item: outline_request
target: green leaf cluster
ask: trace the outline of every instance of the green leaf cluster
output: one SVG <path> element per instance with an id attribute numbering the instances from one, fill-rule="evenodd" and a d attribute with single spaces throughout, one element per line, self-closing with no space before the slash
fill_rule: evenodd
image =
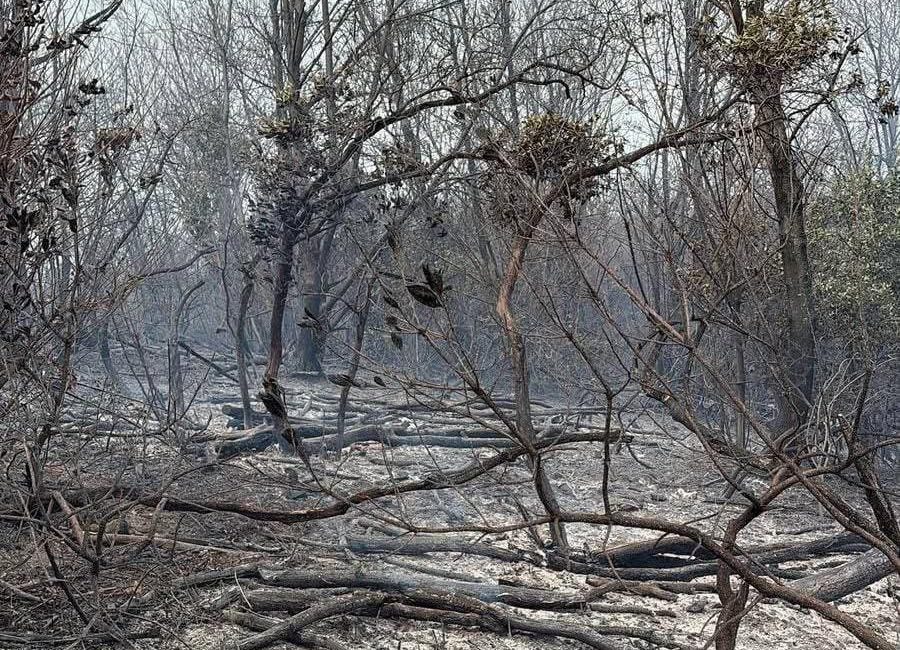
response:
<path id="1" fill-rule="evenodd" d="M 881 179 L 869 170 L 838 179 L 810 205 L 808 232 L 814 275 L 813 279 L 818 301 L 820 323 L 827 330 L 850 336 L 865 335 L 873 341 L 896 340 L 900 327 L 900 171 Z"/>

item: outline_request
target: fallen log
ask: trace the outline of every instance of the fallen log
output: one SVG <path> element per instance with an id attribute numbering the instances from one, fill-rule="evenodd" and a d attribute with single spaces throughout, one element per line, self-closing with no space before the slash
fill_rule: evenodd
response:
<path id="1" fill-rule="evenodd" d="M 366 442 L 375 442 L 394 447 L 407 446 L 429 446 L 451 448 L 490 448 L 505 449 L 519 446 L 519 442 L 503 433 L 489 429 L 460 428 L 453 430 L 442 429 L 429 432 L 392 427 L 383 427 L 367 424 L 345 430 L 344 445 Z M 249 430 L 245 436 L 238 432 L 230 432 L 221 436 L 216 448 L 220 457 L 229 457 L 247 450 L 258 451 L 281 441 L 270 426 L 262 426 Z M 292 425 L 293 434 L 304 441 L 306 447 L 311 449 L 322 448 L 333 451 L 337 450 L 339 442 L 336 428 L 307 423 Z M 600 428 L 575 431 L 563 425 L 554 425 L 543 428 L 540 435 L 544 447 L 569 442 L 602 441 L 606 433 Z M 611 433 L 611 441 L 632 442 L 633 436 L 614 429 Z"/>
<path id="2" fill-rule="evenodd" d="M 825 602 L 833 602 L 858 591 L 894 573 L 893 565 L 887 557 L 877 549 L 871 549 L 865 553 L 838 567 L 825 570 L 792 582 L 789 586 Z"/>
<path id="3" fill-rule="evenodd" d="M 477 459 L 455 470 L 436 470 L 420 478 L 399 482 L 389 482 L 346 495 L 335 495 L 335 501 L 330 504 L 301 510 L 267 509 L 236 502 L 180 497 L 163 492 L 147 492 L 145 488 L 130 486 L 105 486 L 62 491 L 67 500 L 74 505 L 85 505 L 104 498 L 124 498 L 147 507 L 155 507 L 164 501 L 162 508 L 167 511 L 206 513 L 233 513 L 258 521 L 269 521 L 289 524 L 305 522 L 342 515 L 356 505 L 384 497 L 411 492 L 444 489 L 465 484 L 485 474 L 493 469 L 514 461 L 525 453 L 523 447 L 518 446 L 500 451 L 488 457 Z M 543 450 L 559 444 L 577 442 L 602 442 L 605 436 L 598 432 L 573 432 L 550 438 L 539 438 L 535 445 L 538 450 Z M 612 430 L 610 440 L 631 439 L 617 430 Z"/>
<path id="4" fill-rule="evenodd" d="M 667 538 L 632 543 L 600 551 L 591 552 L 589 558 L 581 559 L 605 564 L 611 567 L 623 567 L 667 568 L 684 566 L 697 559 L 706 560 L 713 560 L 714 556 L 692 540 L 679 537 L 665 537 Z M 668 557 L 662 554 L 685 556 L 687 557 Z"/>
<path id="5" fill-rule="evenodd" d="M 244 420 L 243 416 L 244 408 L 230 404 L 223 404 L 220 411 L 225 415 L 229 417 L 234 424 L 236 428 L 242 428 Z M 252 421 L 257 422 L 270 421 L 269 413 L 262 411 L 251 410 L 251 417 Z"/>
<path id="6" fill-rule="evenodd" d="M 481 556 L 511 562 L 526 561 L 540 566 L 543 560 L 539 554 L 522 550 L 504 549 L 487 543 L 470 541 L 465 539 L 439 536 L 376 539 L 365 537 L 346 537 L 346 547 L 353 552 L 361 554 L 395 554 L 417 556 L 429 553 L 456 553 Z"/>
<path id="7" fill-rule="evenodd" d="M 420 607 L 414 608 L 395 607 L 387 610 L 389 614 L 423 620 L 439 621 L 450 611 L 478 617 L 464 619 L 457 616 L 453 622 L 468 627 L 476 627 L 502 634 L 517 632 L 542 637 L 554 637 L 572 639 L 597 650 L 624 650 L 622 646 L 604 638 L 603 633 L 586 626 L 578 626 L 563 622 L 518 616 L 464 595 L 428 590 L 416 590 L 406 594 L 407 598 Z"/>
<path id="8" fill-rule="evenodd" d="M 617 580 L 600 580 L 588 578 L 587 583 L 596 587 L 591 594 L 592 598 L 597 599 L 609 593 L 628 593 L 634 595 L 649 597 L 669 602 L 673 602 L 677 601 L 677 595 L 672 591 L 662 588 L 658 584 L 650 582 L 628 581 L 619 579 Z"/>
<path id="9" fill-rule="evenodd" d="M 239 383 L 237 377 L 230 371 L 201 353 L 197 351 L 182 339 L 178 341 L 178 345 L 192 356 L 198 359 L 208 366 L 218 374 L 230 380 L 235 383 Z"/>
<path id="10" fill-rule="evenodd" d="M 346 537 L 345 542 L 347 549 L 360 554 L 397 554 L 415 556 L 431 553 L 455 553 L 482 556 L 509 562 L 524 562 L 566 571 L 621 580 L 664 582 L 688 582 L 696 578 L 716 574 L 718 564 L 707 559 L 713 555 L 692 541 L 681 538 L 672 538 L 661 544 L 653 541 L 630 544 L 611 549 L 601 555 L 591 554 L 591 562 L 555 555 L 545 556 L 522 549 L 506 549 L 482 542 L 475 542 L 462 538 L 438 535 L 423 535 L 394 538 Z M 745 556 L 761 565 L 797 560 L 826 553 L 839 553 L 858 550 L 858 537 L 850 533 L 783 548 L 748 549 Z M 653 552 L 670 553 L 679 552 L 694 553 L 694 558 L 665 558 L 657 564 Z M 770 573 L 789 577 L 794 574 L 782 570 L 770 568 Z"/>
<path id="11" fill-rule="evenodd" d="M 220 460 L 227 460 L 244 453 L 263 451 L 271 447 L 276 446 L 286 451 L 289 449 L 290 445 L 283 437 L 275 433 L 271 427 L 260 427 L 258 431 L 247 435 L 225 439 L 220 439 L 214 443 L 215 456 Z"/>
<path id="12" fill-rule="evenodd" d="M 241 578 L 258 578 L 260 565 L 255 563 L 251 563 L 222 569 L 207 571 L 189 575 L 174 581 L 171 585 L 177 589 L 183 589 L 193 587 L 203 586 L 223 581 L 234 581 Z"/>
<path id="13" fill-rule="evenodd" d="M 310 611 L 314 609 L 321 620 L 320 612 L 351 613 L 382 618 L 399 618 L 458 625 L 464 627 L 477 628 L 503 635 L 514 632 L 537 636 L 566 638 L 578 641 L 589 647 L 599 650 L 622 650 L 621 646 L 603 638 L 601 634 L 590 628 L 572 625 L 568 623 L 520 617 L 465 595 L 431 590 L 411 590 L 401 598 L 405 602 L 397 602 L 386 594 L 357 595 L 355 601 L 348 605 L 321 605 L 317 607 L 303 609 L 297 614 L 270 627 L 265 638 L 261 634 L 246 640 L 237 646 L 243 650 L 264 647 L 261 643 L 268 644 L 297 633 L 299 624 L 306 626 L 311 616 Z M 282 602 L 268 602 L 273 611 L 293 611 L 295 596 L 286 592 Z M 232 615 L 229 619 L 236 622 L 240 620 Z M 260 620 L 255 618 L 254 623 L 259 624 Z"/>
<path id="14" fill-rule="evenodd" d="M 622 646 L 604 637 L 619 636 L 643 639 L 658 646 L 682 649 L 684 646 L 654 631 L 620 626 L 578 626 L 558 621 L 519 616 L 467 594 L 447 591 L 437 587 L 427 588 L 404 588 L 399 595 L 380 594 L 381 602 L 356 609 L 351 613 L 358 615 L 419 620 L 481 629 L 499 634 L 520 633 L 541 637 L 554 637 L 572 639 L 597 650 L 622 650 Z M 252 608 L 257 609 L 255 603 L 264 603 L 268 611 L 284 611 L 290 613 L 308 601 L 292 589 L 282 589 L 280 599 L 271 594 L 263 601 L 254 598 L 251 591 L 246 593 Z M 279 625 L 283 631 L 288 621 L 295 620 L 310 610 L 306 608 Z M 644 609 L 637 613 L 646 614 L 652 611 Z"/>
<path id="15" fill-rule="evenodd" d="M 454 553 L 474 555 L 510 562 L 527 562 L 536 566 L 545 566 L 557 570 L 632 582 L 643 581 L 677 583 L 686 583 L 699 577 L 715 575 L 718 565 L 714 562 L 703 562 L 685 566 L 661 568 L 649 567 L 611 567 L 603 562 L 583 563 L 558 555 L 545 556 L 522 549 L 505 549 L 481 542 L 470 542 L 464 539 L 438 536 L 416 537 L 392 539 L 376 539 L 364 537 L 346 537 L 346 547 L 354 553 L 365 554 L 396 554 L 417 556 L 428 553 Z"/>
<path id="16" fill-rule="evenodd" d="M 260 633 L 270 629 L 279 623 L 279 620 L 260 615 L 254 612 L 248 612 L 232 610 L 226 610 L 222 615 L 224 620 Z M 330 650 L 349 650 L 349 647 L 339 643 L 322 635 L 317 635 L 305 630 L 286 635 L 285 639 L 292 643 Z"/>
<path id="17" fill-rule="evenodd" d="M 619 605 L 611 605 L 599 603 L 590 603 L 589 609 L 594 612 L 606 614 L 628 614 L 677 618 L 677 614 L 675 611 L 666 609 L 653 609 L 639 606 Z"/>
<path id="18" fill-rule="evenodd" d="M 210 551 L 227 554 L 239 554 L 244 555 L 255 552 L 276 552 L 280 549 L 261 547 L 247 543 L 239 543 L 226 540 L 210 540 L 184 537 L 176 538 L 149 533 L 145 534 L 126 534 L 114 532 L 105 532 L 103 536 L 102 545 L 109 547 L 134 544 L 151 544 L 161 549 L 173 552 L 178 551 Z M 97 531 L 89 531 L 85 534 L 92 544 L 96 544 L 98 535 Z"/>
<path id="19" fill-rule="evenodd" d="M 660 544 L 651 541 L 634 543 L 611 549 L 604 553 L 578 554 L 568 557 L 555 553 L 547 554 L 547 565 L 551 568 L 595 576 L 625 580 L 652 581 L 690 581 L 700 577 L 716 575 L 718 564 L 710 559 L 711 553 L 686 538 L 673 537 Z M 788 580 L 798 579 L 804 575 L 795 569 L 784 569 L 777 567 L 780 563 L 839 553 L 855 553 L 867 550 L 869 546 L 861 543 L 861 539 L 853 533 L 843 533 L 792 546 L 781 545 L 760 547 L 740 550 L 735 555 L 744 559 L 770 576 Z M 656 553 L 680 553 L 693 555 L 657 558 Z"/>
<path id="20" fill-rule="evenodd" d="M 506 437 L 502 423 L 493 412 L 472 414 L 465 411 L 437 405 L 432 407 L 410 404 L 393 404 L 381 402 L 372 402 L 367 400 L 364 405 L 349 404 L 347 420 L 371 424 L 396 422 L 400 417 L 413 419 L 417 428 L 432 429 L 436 427 L 459 427 L 467 425 L 485 433 L 480 437 Z M 555 427 L 559 429 L 567 424 L 572 425 L 565 417 L 576 419 L 582 416 L 606 412 L 602 409 L 583 407 L 541 409 L 532 415 L 543 424 L 537 428 L 545 431 Z M 312 402 L 301 410 L 301 414 L 291 414 L 287 421 L 296 426 L 318 426 L 330 433 L 336 432 L 337 413 L 329 411 L 331 404 L 317 404 L 322 414 L 315 419 L 302 417 L 312 406 Z M 231 419 L 232 427 L 241 428 L 243 421 L 243 407 L 226 402 L 221 408 L 222 413 Z M 268 421 L 269 417 L 266 412 L 252 411 L 253 417 Z M 490 422 L 496 429 L 476 426 L 478 422 Z"/>
<path id="21" fill-rule="evenodd" d="M 719 569 L 716 561 L 707 562 L 687 563 L 681 566 L 657 568 L 653 567 L 611 567 L 607 564 L 579 562 L 566 558 L 556 552 L 547 556 L 547 566 L 556 570 L 565 570 L 575 573 L 614 579 L 657 582 L 661 581 L 678 582 L 689 582 L 701 577 L 715 575 Z M 751 563 L 760 574 L 785 580 L 799 579 L 804 574 L 796 569 L 783 569 L 774 564 L 764 564 L 755 561 Z"/>
<path id="22" fill-rule="evenodd" d="M 439 591 L 469 597 L 484 603 L 498 603 L 528 609 L 556 611 L 579 611 L 587 605 L 590 592 L 556 592 L 547 590 L 482 583 L 473 583 L 394 571 L 314 570 L 298 569 L 270 570 L 260 568 L 260 583 L 275 587 L 286 587 L 294 589 L 320 588 L 340 588 L 367 589 L 405 594 L 412 591 L 423 590 Z"/>
<path id="23" fill-rule="evenodd" d="M 473 575 L 427 565 L 418 564 L 414 562 L 405 561 L 394 557 L 389 556 L 381 559 L 386 563 L 404 569 L 411 570 L 416 573 L 420 573 L 467 582 L 486 582 L 487 580 Z"/>
<path id="24" fill-rule="evenodd" d="M 298 613 L 327 598 L 333 598 L 350 594 L 350 589 L 308 589 L 260 588 L 249 590 L 242 587 L 233 587 L 216 599 L 212 605 L 212 609 L 223 609 L 234 604 L 242 603 L 256 611 L 283 611 L 290 614 Z"/>
<path id="25" fill-rule="evenodd" d="M 586 580 L 587 584 L 599 588 L 592 596 L 598 597 L 610 593 L 630 593 L 640 595 L 645 595 L 669 601 L 677 600 L 676 594 L 716 593 L 716 588 L 714 583 L 686 582 L 669 582 L 665 581 L 645 582 L 603 578 L 590 576 Z"/>
<path id="26" fill-rule="evenodd" d="M 482 448 L 509 448 L 519 445 L 515 440 L 492 437 L 468 437 L 464 435 L 434 435 L 402 434 L 365 428 L 361 430 L 345 432 L 342 442 L 337 434 L 313 435 L 310 429 L 294 429 L 295 434 L 304 441 L 304 445 L 310 452 L 319 449 L 334 451 L 351 444 L 367 442 L 376 442 L 388 447 L 419 446 L 465 449 Z M 227 459 L 246 452 L 264 450 L 274 445 L 281 445 L 285 450 L 290 449 L 290 445 L 270 428 L 264 428 L 244 437 L 221 440 L 214 446 L 218 458 Z"/>
<path id="27" fill-rule="evenodd" d="M 74 635 L 61 635 L 57 636 L 30 634 L 15 634 L 10 631 L 0 631 L 0 642 L 17 645 L 21 645 L 27 648 L 45 648 L 58 646 L 75 647 L 80 646 L 121 644 L 130 640 L 159 639 L 163 636 L 159 628 L 150 629 L 130 632 L 124 631 L 113 633 L 100 632 L 94 633 L 85 633 Z"/>
<path id="28" fill-rule="evenodd" d="M 832 535 L 800 544 L 750 549 L 744 553 L 747 557 L 761 564 L 774 564 L 802 560 L 825 555 L 840 553 L 855 553 L 868 551 L 871 546 L 863 542 L 862 538 L 850 531 L 838 534 Z"/>
<path id="29" fill-rule="evenodd" d="M 675 568 L 696 565 L 698 561 L 711 561 L 715 556 L 692 540 L 679 537 L 667 537 L 662 539 L 632 543 L 598 552 L 574 555 L 573 559 L 583 562 L 594 562 L 618 569 L 631 568 Z M 870 547 L 855 533 L 842 533 L 799 544 L 781 544 L 739 550 L 739 556 L 745 557 L 759 565 L 769 565 L 801 560 L 828 554 L 866 552 Z"/>
<path id="30" fill-rule="evenodd" d="M 386 598 L 384 594 L 370 593 L 360 593 L 312 606 L 289 618 L 274 625 L 266 630 L 239 642 L 236 647 L 240 650 L 257 650 L 300 633 L 304 628 L 324 619 L 370 607 L 379 607 L 385 602 Z"/>

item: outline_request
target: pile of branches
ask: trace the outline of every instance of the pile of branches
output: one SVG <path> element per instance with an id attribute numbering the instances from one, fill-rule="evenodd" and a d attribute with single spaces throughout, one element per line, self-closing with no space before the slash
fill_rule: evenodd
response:
<path id="1" fill-rule="evenodd" d="M 301 439 L 307 451 L 336 451 L 344 446 L 372 442 L 394 447 L 409 446 L 423 446 L 464 449 L 481 448 L 512 448 L 519 444 L 493 411 L 478 401 L 462 399 L 454 403 L 437 406 L 430 401 L 412 401 L 401 403 L 369 394 L 357 403 L 348 402 L 342 413 L 339 407 L 339 397 L 322 390 L 298 394 L 293 398 L 303 406 L 287 418 L 295 439 Z M 242 453 L 262 450 L 275 444 L 289 451 L 293 447 L 274 429 L 268 414 L 255 410 L 249 420 L 261 423 L 250 430 L 242 429 L 245 421 L 243 408 L 233 404 L 223 404 L 222 413 L 229 418 L 226 425 L 232 430 L 202 439 L 214 439 L 217 456 L 226 459 Z M 563 435 L 577 431 L 584 435 L 602 432 L 602 427 L 593 423 L 594 416 L 605 413 L 605 408 L 592 406 L 561 408 L 542 403 L 536 403 L 533 413 L 538 431 L 547 438 Z M 495 405 L 506 408 L 512 405 L 509 399 L 497 399 Z"/>

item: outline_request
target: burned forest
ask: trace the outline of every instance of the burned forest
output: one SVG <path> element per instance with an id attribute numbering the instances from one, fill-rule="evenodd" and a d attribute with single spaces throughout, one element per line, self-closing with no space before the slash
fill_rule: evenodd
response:
<path id="1" fill-rule="evenodd" d="M 248 650 L 252 649 L 499 650 L 898 650 L 900 637 L 900 4 L 880 0 L 0 0 L 0 649 Z"/>

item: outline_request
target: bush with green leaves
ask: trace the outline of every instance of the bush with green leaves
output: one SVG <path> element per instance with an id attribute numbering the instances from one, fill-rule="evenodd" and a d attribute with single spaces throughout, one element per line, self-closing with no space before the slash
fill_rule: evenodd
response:
<path id="1" fill-rule="evenodd" d="M 828 191 L 814 200 L 809 210 L 809 237 L 814 270 L 814 284 L 818 299 L 820 324 L 824 331 L 846 337 L 864 336 L 874 343 L 895 340 L 900 332 L 900 171 L 881 179 L 869 170 L 835 180 Z"/>

